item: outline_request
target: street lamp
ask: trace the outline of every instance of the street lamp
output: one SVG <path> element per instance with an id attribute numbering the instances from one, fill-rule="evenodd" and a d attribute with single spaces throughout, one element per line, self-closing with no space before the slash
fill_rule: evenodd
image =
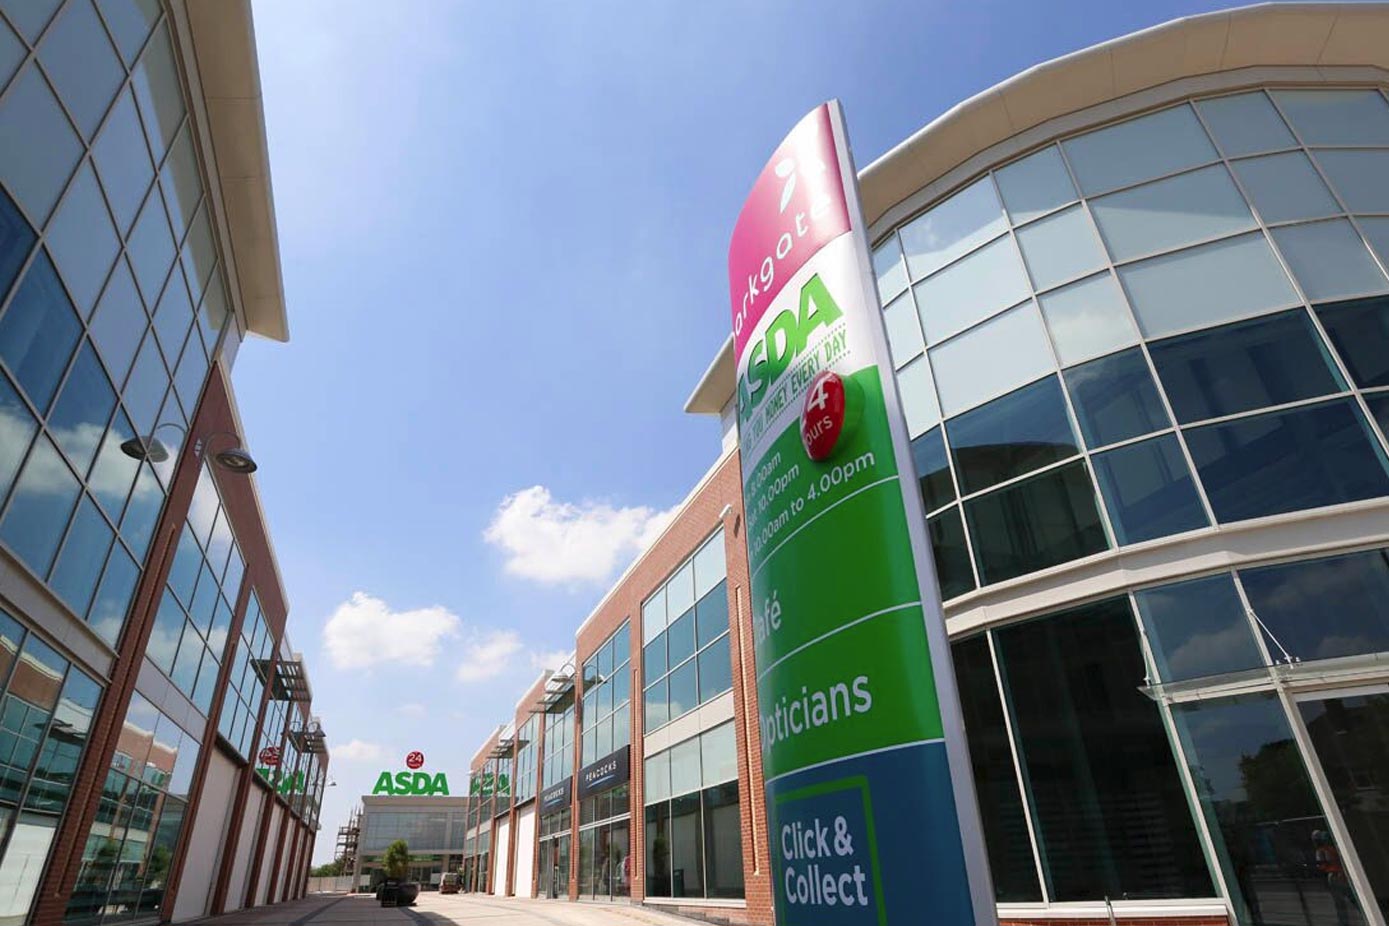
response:
<path id="1" fill-rule="evenodd" d="M 220 431 L 198 439 L 193 449 L 194 456 L 200 456 L 205 448 L 213 439 L 224 436 L 231 437 L 235 445 L 213 454 L 212 459 L 221 468 L 233 473 L 245 475 L 255 472 L 258 467 L 251 455 L 240 445 L 240 440 L 234 432 Z M 148 435 L 134 437 L 122 443 L 120 448 L 124 454 L 134 459 L 156 463 L 166 462 L 170 457 L 169 449 L 156 435 L 162 428 L 173 428 L 186 436 L 186 431 L 180 426 L 171 422 L 167 422 L 158 426 Z"/>

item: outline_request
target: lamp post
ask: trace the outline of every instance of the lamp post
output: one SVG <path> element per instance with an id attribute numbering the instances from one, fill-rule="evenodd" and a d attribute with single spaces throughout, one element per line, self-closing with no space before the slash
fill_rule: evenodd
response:
<path id="1" fill-rule="evenodd" d="M 231 437 L 234 445 L 211 455 L 213 462 L 226 471 L 244 475 L 255 472 L 258 467 L 256 462 L 241 445 L 240 439 L 234 432 L 220 431 L 210 435 L 199 437 L 194 446 L 193 453 L 195 457 L 201 456 L 206 448 L 215 438 Z M 163 463 L 171 457 L 168 448 L 156 435 L 161 429 L 172 428 L 186 436 L 187 432 L 180 426 L 171 422 L 167 422 L 158 426 L 148 435 L 134 437 L 120 444 L 121 451 L 131 458 L 154 463 Z"/>

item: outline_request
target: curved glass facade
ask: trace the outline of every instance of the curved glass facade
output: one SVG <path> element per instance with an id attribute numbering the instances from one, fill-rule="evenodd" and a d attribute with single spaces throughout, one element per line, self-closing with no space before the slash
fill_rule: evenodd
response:
<path id="1" fill-rule="evenodd" d="M 943 590 L 947 598 L 1103 551 L 1253 518 L 1389 496 L 1389 277 L 1389 103 L 1378 89 L 1263 90 L 1189 101 L 1064 139 L 995 169 L 900 226 L 875 248 L 874 264 Z"/>

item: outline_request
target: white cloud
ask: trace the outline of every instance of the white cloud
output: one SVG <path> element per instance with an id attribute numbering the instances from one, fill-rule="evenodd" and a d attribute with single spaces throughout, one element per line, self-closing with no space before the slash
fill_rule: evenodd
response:
<path id="1" fill-rule="evenodd" d="M 566 663 L 570 655 L 570 650 L 553 650 L 542 652 L 532 651 L 529 656 L 531 668 L 537 671 L 546 670 L 556 670 Z"/>
<path id="2" fill-rule="evenodd" d="M 400 714 L 409 717 L 423 717 L 426 713 L 426 708 L 423 704 L 415 703 L 407 703 L 398 708 Z"/>
<path id="3" fill-rule="evenodd" d="M 556 502 L 547 487 L 536 485 L 504 497 L 483 535 L 485 540 L 507 552 L 505 567 L 509 573 L 544 583 L 579 581 L 599 582 L 610 577 L 618 567 L 646 548 L 674 516 L 676 508 L 660 511 L 644 506 L 615 508 L 606 504 L 588 501 L 578 503 Z"/>
<path id="4" fill-rule="evenodd" d="M 494 630 L 481 635 L 466 646 L 464 659 L 457 669 L 457 679 L 466 682 L 482 681 L 498 676 L 506 670 L 513 655 L 522 649 L 519 633 L 509 630 Z"/>
<path id="5" fill-rule="evenodd" d="M 384 601 L 359 590 L 337 607 L 324 626 L 323 639 L 333 665 L 340 669 L 364 668 L 383 663 L 397 663 L 416 666 L 431 666 L 443 640 L 457 636 L 461 622 L 457 616 L 441 606 L 405 611 L 392 611 Z"/>
<path id="6" fill-rule="evenodd" d="M 338 745 L 330 745 L 330 756 L 333 761 L 363 762 L 380 761 L 385 755 L 385 751 L 380 745 L 358 739 L 354 739 L 344 744 Z"/>

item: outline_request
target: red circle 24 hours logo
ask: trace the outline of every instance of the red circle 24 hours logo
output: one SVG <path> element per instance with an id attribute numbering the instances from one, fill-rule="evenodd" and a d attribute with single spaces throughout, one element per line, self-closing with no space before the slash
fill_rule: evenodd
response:
<path id="1" fill-rule="evenodd" d="M 271 767 L 280 765 L 280 751 L 277 747 L 271 746 L 267 746 L 259 752 L 259 761 L 264 766 Z"/>
<path id="2" fill-rule="evenodd" d="M 422 767 L 425 761 L 424 754 L 420 751 L 412 751 L 407 756 L 405 761 L 408 768 L 412 770 L 416 770 Z"/>
<path id="3" fill-rule="evenodd" d="M 804 447 L 811 460 L 820 461 L 827 459 L 832 453 L 844 431 L 847 407 L 845 385 L 840 376 L 832 371 L 824 371 L 816 376 L 807 392 L 801 416 L 801 435 Z"/>

